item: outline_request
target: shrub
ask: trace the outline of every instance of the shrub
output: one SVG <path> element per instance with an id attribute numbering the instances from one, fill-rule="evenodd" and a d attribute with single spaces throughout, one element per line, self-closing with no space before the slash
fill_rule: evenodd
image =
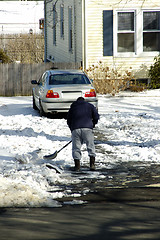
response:
<path id="1" fill-rule="evenodd" d="M 149 76 L 151 79 L 150 88 L 155 89 L 160 88 L 160 54 L 158 57 L 157 55 L 154 59 L 154 64 L 150 66 L 149 72 Z"/>
<path id="2" fill-rule="evenodd" d="M 13 34 L 15 35 L 10 35 L 8 36 L 8 40 L 6 46 L 6 50 L 8 55 L 13 62 L 17 61 L 21 63 L 36 63 L 43 62 L 44 60 L 44 36 L 41 34 Z"/>
<path id="3" fill-rule="evenodd" d="M 1 49 L 0 50 L 0 63 L 10 63 L 11 61 L 7 54 Z"/>
<path id="4" fill-rule="evenodd" d="M 87 73 L 92 80 L 93 80 L 93 84 L 96 89 L 97 93 L 103 94 L 107 94 L 108 93 L 112 95 L 114 95 L 120 91 L 120 90 L 124 90 L 129 87 L 129 82 L 133 79 L 133 75 L 132 75 L 131 71 L 126 70 L 124 74 L 122 74 L 116 69 L 110 69 L 109 67 L 102 65 L 104 64 L 100 61 L 97 65 L 93 65 L 87 69 L 86 70 Z"/>

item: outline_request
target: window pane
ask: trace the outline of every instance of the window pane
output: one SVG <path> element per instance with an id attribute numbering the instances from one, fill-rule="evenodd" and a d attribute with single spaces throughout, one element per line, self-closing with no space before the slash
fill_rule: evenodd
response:
<path id="1" fill-rule="evenodd" d="M 134 13 L 132 12 L 122 12 L 120 13 L 119 11 L 118 16 L 118 28 L 119 32 L 121 30 L 134 31 Z"/>
<path id="2" fill-rule="evenodd" d="M 53 44 L 56 44 L 56 10 L 54 10 L 53 13 Z"/>
<path id="3" fill-rule="evenodd" d="M 76 75 L 77 74 L 59 74 L 57 75 L 51 75 L 49 81 L 49 85 L 55 85 L 70 84 L 90 84 L 90 82 L 88 78 L 84 75 L 80 74 Z"/>
<path id="4" fill-rule="evenodd" d="M 61 5 L 60 10 L 60 29 L 61 37 L 64 37 L 64 7 L 65 6 Z"/>
<path id="5" fill-rule="evenodd" d="M 69 26 L 69 34 L 68 32 L 69 36 L 69 51 L 72 51 L 73 46 L 72 37 L 72 33 L 73 35 L 72 30 L 72 9 L 70 6 L 69 11 L 69 18 L 68 19 L 69 23 L 68 28 Z"/>
<path id="6" fill-rule="evenodd" d="M 134 52 L 134 33 L 119 33 L 118 36 L 118 52 Z"/>
<path id="7" fill-rule="evenodd" d="M 144 12 L 143 15 L 143 30 L 160 30 L 160 12 Z"/>
<path id="8" fill-rule="evenodd" d="M 143 51 L 160 51 L 160 33 L 152 32 L 148 32 L 150 33 L 143 33 Z"/>

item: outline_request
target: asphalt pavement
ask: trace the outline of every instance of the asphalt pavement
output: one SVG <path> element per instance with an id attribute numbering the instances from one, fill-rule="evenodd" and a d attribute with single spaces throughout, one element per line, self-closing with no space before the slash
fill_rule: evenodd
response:
<path id="1" fill-rule="evenodd" d="M 62 207 L 58 208 L 0 208 L 0 239 L 3 240 L 56 240 L 101 240 L 105 239 L 114 240 L 135 240 L 148 239 L 152 240 L 156 239 L 160 239 L 160 192 L 159 187 L 128 187 L 123 188 L 104 188 L 103 190 L 90 193 L 86 196 L 82 197 L 85 203 L 81 205 L 65 204 L 72 199 L 61 199 Z"/>
<path id="2" fill-rule="evenodd" d="M 105 177 L 97 179 L 91 179 L 84 175 L 84 180 L 78 184 L 74 184 L 68 187 L 74 192 L 83 192 L 84 189 L 91 189 L 88 193 L 76 198 L 72 196 L 60 199 L 56 199 L 61 205 L 61 207 L 53 208 L 0 208 L 0 240 L 104 240 L 156 240 L 160 240 L 160 165 L 154 164 L 135 163 L 131 161 L 130 162 L 117 164 L 112 168 L 99 169 Z M 82 204 L 75 204 L 74 200 L 78 203 Z M 77 174 L 77 178 L 81 175 Z"/>

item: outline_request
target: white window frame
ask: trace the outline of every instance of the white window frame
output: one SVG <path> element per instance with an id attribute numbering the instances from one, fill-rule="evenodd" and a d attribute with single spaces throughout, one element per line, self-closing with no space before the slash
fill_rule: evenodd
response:
<path id="1" fill-rule="evenodd" d="M 155 51 L 143 52 L 143 12 L 149 11 L 151 12 L 160 11 L 160 8 L 156 8 L 156 9 L 118 9 L 114 10 L 113 19 L 113 56 L 118 57 L 144 57 L 149 56 L 147 57 L 152 57 L 159 54 L 160 53 L 159 51 Z M 135 51 L 133 52 L 118 52 L 118 12 L 134 12 L 134 31 L 135 35 L 134 36 L 134 47 Z"/>

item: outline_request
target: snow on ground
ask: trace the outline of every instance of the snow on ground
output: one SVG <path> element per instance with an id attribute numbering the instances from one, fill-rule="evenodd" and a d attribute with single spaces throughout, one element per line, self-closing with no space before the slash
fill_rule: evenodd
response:
<path id="1" fill-rule="evenodd" d="M 78 177 L 72 173 L 68 169 L 73 163 L 71 152 L 71 144 L 60 152 L 54 160 L 44 160 L 43 156 L 54 152 L 64 146 L 71 139 L 71 135 L 65 119 L 58 119 L 39 117 L 39 113 L 32 109 L 32 97 L 0 97 L 0 196 L 0 207 L 10 207 L 14 206 L 19 207 L 40 207 L 44 206 L 53 207 L 59 207 L 61 206 L 56 199 L 66 196 L 77 197 L 90 191 L 90 189 L 83 189 L 83 192 L 73 192 L 69 185 L 80 183 L 83 179 L 83 175 Z M 139 93 L 122 92 L 114 97 L 107 95 L 99 95 L 99 107 L 100 119 L 95 129 L 95 143 L 97 152 L 96 161 L 97 169 L 110 168 L 118 163 L 123 162 L 132 161 L 136 163 L 141 162 L 147 165 L 160 162 L 159 154 L 160 154 L 160 90 L 151 90 Z M 103 172 L 98 171 L 94 172 L 88 172 L 87 178 L 103 178 Z M 83 154 L 81 163 L 86 166 L 90 164 L 85 147 L 83 146 Z M 54 165 L 56 169 L 51 169 L 47 167 L 47 163 Z M 78 203 L 74 200 L 73 203 Z"/>

